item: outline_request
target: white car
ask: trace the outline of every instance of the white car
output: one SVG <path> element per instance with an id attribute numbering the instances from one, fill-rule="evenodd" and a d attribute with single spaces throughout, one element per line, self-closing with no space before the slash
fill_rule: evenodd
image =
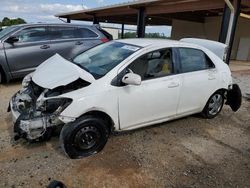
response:
<path id="1" fill-rule="evenodd" d="M 127 39 L 108 42 L 93 48 L 75 57 L 71 62 L 57 54 L 46 61 L 37 68 L 35 72 L 25 77 L 23 81 L 23 88 L 13 96 L 10 102 L 10 109 L 13 116 L 15 139 L 22 137 L 32 141 L 49 139 L 54 129 L 63 125 L 60 137 L 63 148 L 70 158 L 78 158 L 91 155 L 101 150 L 107 142 L 110 133 L 117 131 L 131 130 L 175 119 L 193 114 L 200 113 L 206 118 L 213 118 L 219 114 L 225 101 L 231 106 L 234 111 L 238 110 L 241 104 L 241 93 L 239 87 L 233 83 L 229 66 L 222 61 L 226 50 L 226 45 L 216 42 L 198 39 L 185 39 L 180 41 L 149 39 Z"/>

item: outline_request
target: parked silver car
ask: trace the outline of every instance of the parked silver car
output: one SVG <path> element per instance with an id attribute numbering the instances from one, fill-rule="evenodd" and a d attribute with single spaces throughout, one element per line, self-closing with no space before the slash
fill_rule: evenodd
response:
<path id="1" fill-rule="evenodd" d="M 67 59 L 71 59 L 78 54 L 83 52 L 95 46 L 107 41 L 112 40 L 112 36 L 98 26 L 94 25 L 93 26 L 68 24 L 24 24 L 7 27 L 0 32 L 0 83 L 3 81 L 9 81 L 10 79 L 23 77 L 34 70 L 37 66 L 56 53 L 57 53 Z"/>

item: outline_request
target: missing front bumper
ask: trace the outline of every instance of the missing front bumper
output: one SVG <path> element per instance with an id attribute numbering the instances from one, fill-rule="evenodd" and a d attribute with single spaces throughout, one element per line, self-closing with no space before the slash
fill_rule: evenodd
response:
<path id="1" fill-rule="evenodd" d="M 61 120 L 59 120 L 57 115 L 53 114 L 43 114 L 42 112 L 38 111 L 36 111 L 32 106 L 31 108 L 21 112 L 18 110 L 17 105 L 16 95 L 14 95 L 10 101 L 8 111 L 10 111 L 12 116 L 12 120 L 14 132 L 14 140 L 18 140 L 19 138 L 23 138 L 29 141 L 39 141 L 48 140 L 50 137 L 52 133 L 53 127 L 62 124 Z"/>

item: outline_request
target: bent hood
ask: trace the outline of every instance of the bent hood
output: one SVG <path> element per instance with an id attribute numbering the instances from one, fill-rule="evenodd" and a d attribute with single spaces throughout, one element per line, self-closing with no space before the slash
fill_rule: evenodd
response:
<path id="1" fill-rule="evenodd" d="M 91 83 L 96 80 L 95 79 L 91 74 L 69 61 L 65 59 L 61 56 L 58 54 L 56 54 L 50 58 L 36 68 L 36 70 L 33 74 L 32 79 L 36 84 L 44 88 L 53 89 L 60 86 L 64 86 L 80 78 L 90 83 Z"/>

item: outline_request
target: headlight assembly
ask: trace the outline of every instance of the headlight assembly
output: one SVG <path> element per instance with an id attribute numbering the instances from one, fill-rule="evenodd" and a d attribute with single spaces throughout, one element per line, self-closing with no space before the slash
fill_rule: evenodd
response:
<path id="1" fill-rule="evenodd" d="M 43 105 L 39 107 L 42 112 L 45 113 L 57 113 L 55 112 L 59 113 L 61 112 L 71 104 L 72 100 L 73 99 L 65 98 L 55 98 L 51 99 L 45 100 Z"/>
<path id="2" fill-rule="evenodd" d="M 25 87 L 27 87 L 31 81 L 33 73 L 29 73 L 31 74 L 26 75 L 23 80 L 22 82 L 22 86 Z"/>

